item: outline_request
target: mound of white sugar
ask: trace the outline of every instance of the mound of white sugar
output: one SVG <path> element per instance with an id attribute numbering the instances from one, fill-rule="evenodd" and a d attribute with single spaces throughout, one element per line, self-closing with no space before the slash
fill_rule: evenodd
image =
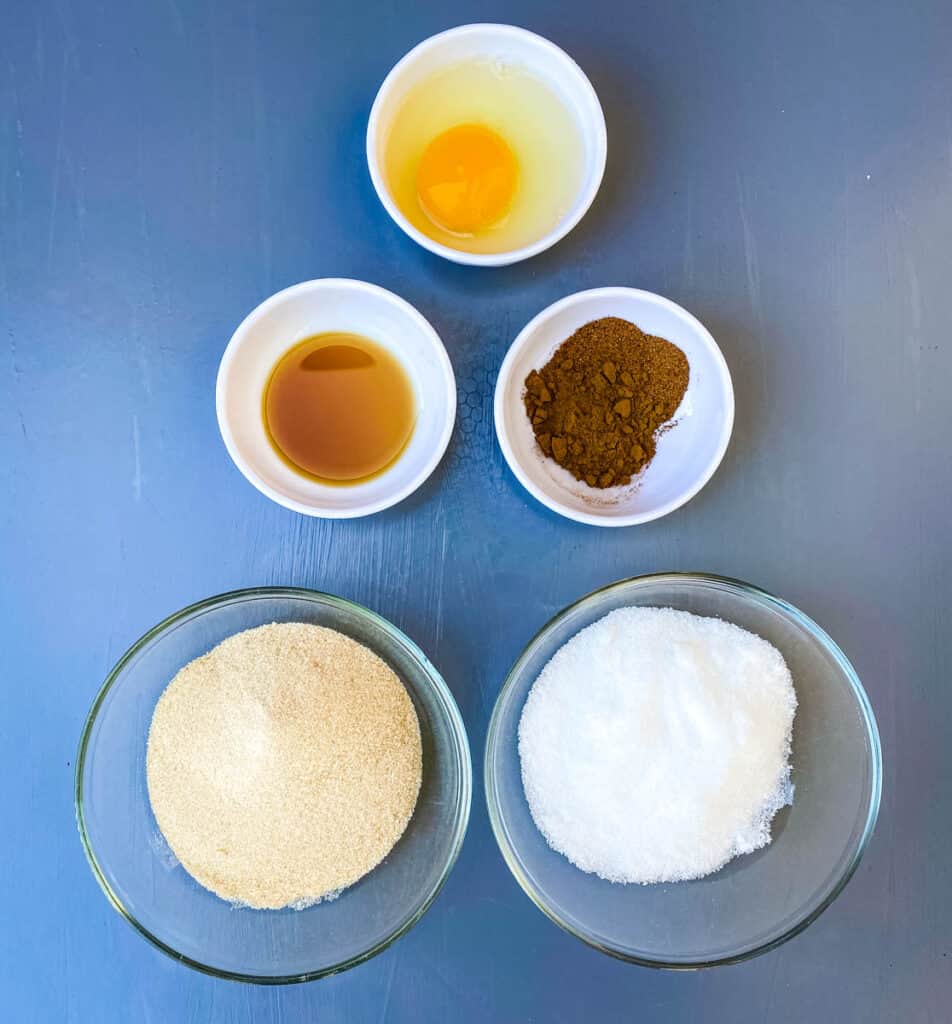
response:
<path id="1" fill-rule="evenodd" d="M 543 668 L 527 699 L 518 728 L 523 784 L 534 821 L 551 846 L 579 868 L 615 882 L 656 883 L 698 878 L 720 869 L 730 859 L 769 844 L 771 819 L 792 797 L 789 756 L 796 698 L 789 670 L 779 652 L 765 640 L 734 625 L 672 609 L 631 607 L 614 611 L 570 639 Z"/>

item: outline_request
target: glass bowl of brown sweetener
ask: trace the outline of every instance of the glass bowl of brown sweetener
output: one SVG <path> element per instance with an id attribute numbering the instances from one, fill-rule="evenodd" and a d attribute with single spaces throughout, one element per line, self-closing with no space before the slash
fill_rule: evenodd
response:
<path id="1" fill-rule="evenodd" d="M 367 609 L 331 595 L 290 588 L 262 588 L 221 595 L 185 608 L 150 630 L 121 658 L 96 697 L 82 734 L 76 774 L 76 814 L 81 838 L 93 873 L 112 904 L 145 938 L 174 958 L 211 975 L 267 984 L 307 981 L 352 967 L 381 951 L 411 928 L 431 904 L 451 871 L 465 835 L 471 799 L 471 764 L 466 734 L 455 700 L 431 662 L 399 629 Z"/>

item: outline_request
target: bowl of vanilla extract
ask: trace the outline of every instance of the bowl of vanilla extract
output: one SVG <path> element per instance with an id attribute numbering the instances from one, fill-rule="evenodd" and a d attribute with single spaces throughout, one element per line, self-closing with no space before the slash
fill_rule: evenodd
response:
<path id="1" fill-rule="evenodd" d="M 326 518 L 351 518 L 368 515 L 394 505 L 416 490 L 433 472 L 447 448 L 455 420 L 456 390 L 452 365 L 437 332 L 413 306 L 387 290 L 365 282 L 345 279 L 320 279 L 297 284 L 270 297 L 247 316 L 234 333 L 221 360 L 216 387 L 217 418 L 224 443 L 237 468 L 262 493 L 283 506 L 303 514 Z"/>

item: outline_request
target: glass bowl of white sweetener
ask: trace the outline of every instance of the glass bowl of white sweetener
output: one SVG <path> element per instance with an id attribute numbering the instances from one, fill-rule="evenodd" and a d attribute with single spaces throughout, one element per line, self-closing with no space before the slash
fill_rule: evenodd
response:
<path id="1" fill-rule="evenodd" d="M 363 962 L 407 932 L 432 903 L 454 864 L 466 830 L 471 798 L 471 765 L 465 729 L 450 690 L 421 650 L 392 624 L 363 607 L 327 594 L 290 588 L 259 588 L 213 597 L 174 614 L 142 637 L 120 660 L 98 694 L 83 730 L 76 774 L 76 810 L 81 838 L 93 873 L 112 904 L 146 939 L 174 958 L 213 976 L 270 984 L 309 981 Z M 368 736 L 353 763 L 341 764 L 341 737 L 351 737 L 350 720 L 373 722 L 386 693 L 405 702 L 418 772 L 412 786 L 410 817 L 404 812 L 383 846 L 359 866 L 320 862 L 328 856 L 364 855 L 354 840 L 357 826 L 376 825 L 380 785 L 356 807 L 350 797 L 370 777 L 387 780 L 393 765 L 387 730 L 397 736 L 395 723 L 383 721 L 384 732 Z M 297 872 L 306 875 L 316 866 L 322 871 L 345 867 L 349 880 L 338 888 L 296 892 Z M 320 828 L 309 793 L 339 809 L 332 828 Z M 249 663 L 245 654 L 263 644 L 283 658 Z M 366 717 L 345 702 L 356 694 L 369 706 Z M 240 883 L 250 875 L 257 887 L 244 893 Z M 217 721 L 221 726 L 216 743 L 207 742 Z M 322 743 L 333 755 L 331 765 L 322 756 Z M 258 877 L 259 861 L 273 874 Z M 357 660 L 343 666 L 338 652 Z"/>
<path id="2" fill-rule="evenodd" d="M 564 610 L 543 628 L 516 661 L 499 695 L 488 731 L 485 758 L 486 794 L 493 831 L 509 868 L 534 903 L 562 928 L 603 952 L 645 966 L 687 970 L 740 961 L 775 947 L 803 930 L 835 899 L 855 870 L 876 824 L 883 770 L 877 725 L 860 680 L 840 649 L 820 627 L 791 605 L 744 583 L 711 575 L 664 574 L 625 580 L 596 591 Z"/>

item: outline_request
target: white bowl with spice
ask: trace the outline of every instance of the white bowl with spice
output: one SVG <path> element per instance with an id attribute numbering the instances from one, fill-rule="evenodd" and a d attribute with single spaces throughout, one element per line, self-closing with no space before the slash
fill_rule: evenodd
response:
<path id="1" fill-rule="evenodd" d="M 592 84 L 577 63 L 557 45 L 528 30 L 512 25 L 484 23 L 458 26 L 425 39 L 406 54 L 385 77 L 372 106 L 366 136 L 367 161 L 373 186 L 389 215 L 408 236 L 433 253 L 455 262 L 478 266 L 501 266 L 527 259 L 551 247 L 575 227 L 592 204 L 603 177 L 608 150 L 604 114 Z"/>
<path id="2" fill-rule="evenodd" d="M 543 310 L 520 332 L 504 358 L 496 383 L 494 409 L 496 433 L 506 461 L 521 484 L 539 501 L 562 516 L 590 525 L 617 527 L 646 523 L 674 511 L 695 496 L 713 475 L 727 448 L 733 426 L 734 400 L 730 371 L 713 337 L 695 317 L 665 297 L 630 287 L 605 287 L 572 294 Z M 590 419 L 596 412 L 610 420 L 602 437 Z M 546 421 L 546 410 L 556 410 Z M 583 423 L 575 426 L 576 412 Z"/>
<path id="3" fill-rule="evenodd" d="M 275 294 L 256 307 L 237 328 L 223 354 L 217 378 L 216 403 L 219 428 L 228 453 L 244 476 L 268 498 L 299 513 L 323 518 L 350 518 L 369 515 L 398 503 L 418 488 L 432 473 L 445 453 L 455 421 L 456 391 L 452 365 L 437 332 L 413 306 L 388 290 L 363 281 L 327 278 L 303 282 Z"/>

